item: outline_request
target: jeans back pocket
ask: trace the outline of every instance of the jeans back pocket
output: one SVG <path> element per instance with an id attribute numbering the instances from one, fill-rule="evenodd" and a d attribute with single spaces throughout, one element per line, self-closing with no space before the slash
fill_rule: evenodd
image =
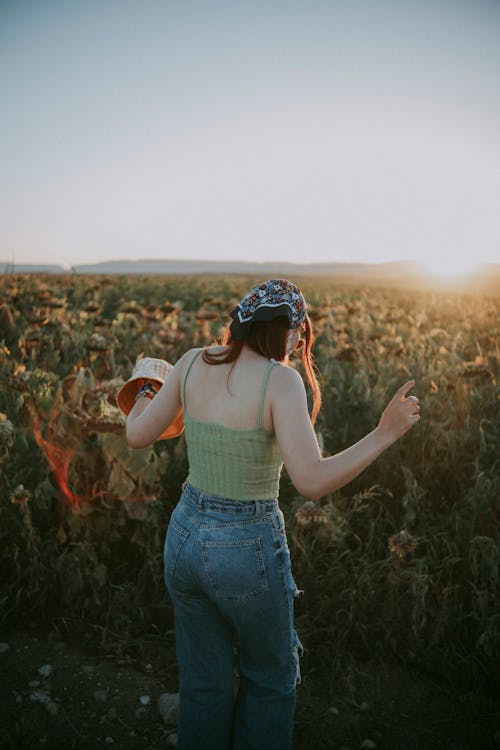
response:
<path id="1" fill-rule="evenodd" d="M 217 598 L 229 600 L 244 600 L 256 596 L 269 588 L 260 538 L 251 538 L 238 540 L 217 540 L 213 539 L 201 541 L 201 549 L 204 569 Z"/>

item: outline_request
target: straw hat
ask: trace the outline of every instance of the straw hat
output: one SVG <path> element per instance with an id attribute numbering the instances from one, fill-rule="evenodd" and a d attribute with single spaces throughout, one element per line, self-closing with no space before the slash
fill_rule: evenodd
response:
<path id="1" fill-rule="evenodd" d="M 166 378 L 173 369 L 173 365 L 164 360 L 153 358 L 143 358 L 137 361 L 133 369 L 131 378 L 122 386 L 117 396 L 117 401 L 120 408 L 127 416 L 135 402 L 135 397 L 139 388 L 137 380 L 143 379 L 157 383 L 160 388 Z M 156 440 L 162 440 L 176 437 L 182 433 L 184 429 L 183 414 L 176 418 Z"/>

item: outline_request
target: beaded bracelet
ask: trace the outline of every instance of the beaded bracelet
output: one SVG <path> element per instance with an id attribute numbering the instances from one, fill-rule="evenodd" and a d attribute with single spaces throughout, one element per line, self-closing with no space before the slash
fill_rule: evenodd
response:
<path id="1" fill-rule="evenodd" d="M 144 396 L 148 397 L 149 399 L 153 399 L 158 392 L 150 383 L 146 383 L 139 389 L 135 397 L 135 401 Z"/>

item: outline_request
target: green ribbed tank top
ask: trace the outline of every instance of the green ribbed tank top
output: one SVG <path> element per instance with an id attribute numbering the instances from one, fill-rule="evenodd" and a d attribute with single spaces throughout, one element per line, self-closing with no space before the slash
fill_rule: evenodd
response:
<path id="1" fill-rule="evenodd" d="M 192 366 L 201 351 L 198 351 L 191 361 L 182 384 L 181 396 L 184 413 L 185 436 L 187 447 L 189 467 L 188 482 L 204 493 L 234 500 L 274 499 L 279 495 L 279 482 L 283 464 L 275 435 L 267 432 L 262 425 L 264 399 L 270 373 L 273 366 L 279 363 L 271 359 L 265 373 L 261 389 L 258 411 L 257 425 L 253 428 L 241 429 L 231 428 L 218 423 L 196 419 L 188 415 L 185 404 L 185 389 L 186 381 Z"/>

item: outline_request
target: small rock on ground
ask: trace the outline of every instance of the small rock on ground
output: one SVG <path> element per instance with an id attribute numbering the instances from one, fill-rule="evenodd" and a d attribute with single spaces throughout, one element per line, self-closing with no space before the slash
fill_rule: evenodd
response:
<path id="1" fill-rule="evenodd" d="M 179 703 L 179 694 L 177 693 L 172 694 L 168 693 L 162 693 L 158 700 L 158 709 L 166 725 L 175 725 L 178 723 Z"/>

